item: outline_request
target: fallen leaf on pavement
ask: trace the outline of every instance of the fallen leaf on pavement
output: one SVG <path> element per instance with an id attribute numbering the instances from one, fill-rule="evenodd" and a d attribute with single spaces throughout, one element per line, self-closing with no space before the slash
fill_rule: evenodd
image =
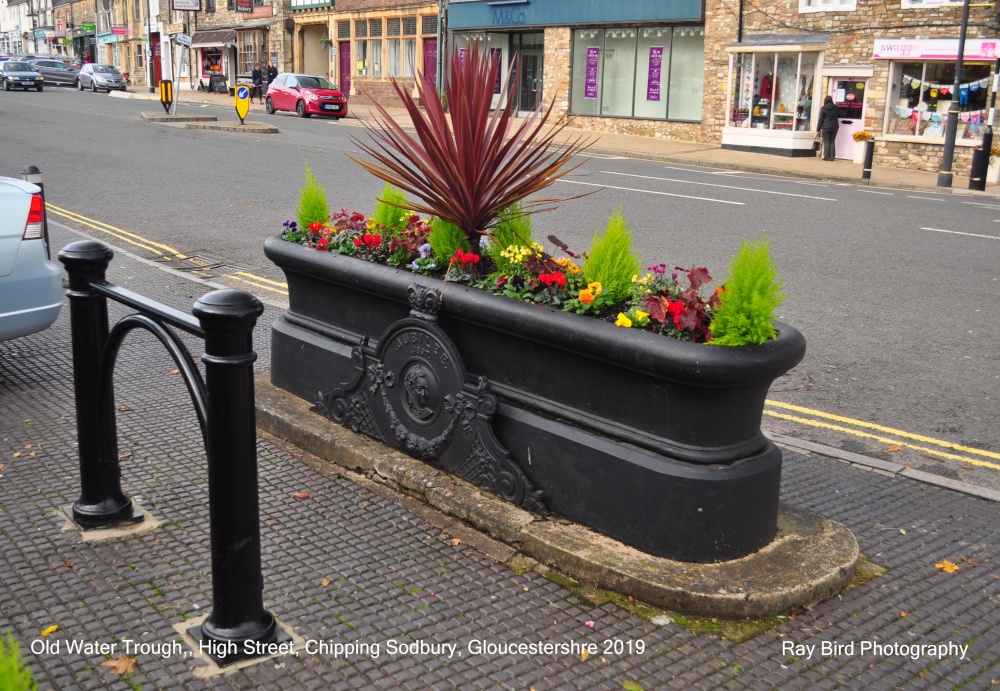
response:
<path id="1" fill-rule="evenodd" d="M 118 407 L 118 411 L 123 412 L 131 410 L 129 407 L 122 405 Z"/>
<path id="2" fill-rule="evenodd" d="M 893 444 L 888 447 L 888 451 L 892 452 L 896 452 L 900 451 L 902 447 L 898 445 Z"/>
<path id="3" fill-rule="evenodd" d="M 30 449 L 32 448 L 32 444 L 29 443 L 29 444 L 24 445 L 23 449 Z"/>
<path id="4" fill-rule="evenodd" d="M 175 369 L 170 369 L 169 374 L 175 375 L 173 374 L 179 374 L 180 372 L 180 370 L 175 368 Z"/>
<path id="5" fill-rule="evenodd" d="M 903 612 L 900 612 L 900 616 L 903 617 L 905 617 L 909 614 L 905 611 L 901 611 Z"/>
<path id="6" fill-rule="evenodd" d="M 967 465 L 963 465 L 962 468 L 968 470 L 974 470 L 974 467 L 972 466 Z"/>
<path id="7" fill-rule="evenodd" d="M 586 662 L 589 658 L 590 657 L 590 653 L 589 649 L 585 648 L 584 648 L 581 653 L 581 660 L 582 662 Z"/>
<path id="8" fill-rule="evenodd" d="M 58 625 L 53 625 L 46 628 L 41 631 L 41 637 L 47 637 L 51 634 L 58 630 Z"/>
<path id="9" fill-rule="evenodd" d="M 136 670 L 136 658 L 128 657 L 120 653 L 117 659 L 105 661 L 102 665 L 111 668 L 112 672 L 121 675 L 130 674 Z"/>
<path id="10" fill-rule="evenodd" d="M 936 568 L 938 568 L 950 574 L 955 572 L 959 570 L 959 566 L 947 560 L 944 560 L 935 564 Z"/>
<path id="11" fill-rule="evenodd" d="M 462 543 L 462 539 L 455 537 L 457 538 L 452 538 L 450 542 L 454 546 L 456 546 Z"/>
<path id="12" fill-rule="evenodd" d="M 643 687 L 638 684 L 634 682 L 627 681 L 622 682 L 622 687 L 628 691 L 644 691 Z"/>
<path id="13" fill-rule="evenodd" d="M 14 452 L 13 455 L 14 458 L 17 458 L 21 456 L 21 452 Z"/>
<path id="14" fill-rule="evenodd" d="M 595 629 L 595 625 L 594 621 L 589 620 L 584 622 L 585 626 L 591 629 Z"/>
<path id="15" fill-rule="evenodd" d="M 306 499 L 310 498 L 310 497 L 309 493 L 299 491 L 301 492 L 296 492 L 292 493 L 291 497 L 298 499 Z"/>
<path id="16" fill-rule="evenodd" d="M 903 535 L 906 535 L 906 533 L 905 529 L 900 528 L 899 532 Z"/>
<path id="17" fill-rule="evenodd" d="M 962 556 L 960 559 L 965 562 L 974 567 L 979 566 L 979 563 L 967 557 Z"/>
<path id="18" fill-rule="evenodd" d="M 329 578 L 325 577 L 323 578 L 322 578 L 320 583 L 321 587 L 325 587 L 329 586 L 331 582 Z"/>

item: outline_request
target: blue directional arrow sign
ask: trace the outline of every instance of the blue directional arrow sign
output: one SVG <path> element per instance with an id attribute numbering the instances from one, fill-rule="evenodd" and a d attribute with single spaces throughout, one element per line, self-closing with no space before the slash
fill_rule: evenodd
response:
<path id="1" fill-rule="evenodd" d="M 234 93 L 235 99 L 235 108 L 242 124 L 249 111 L 249 101 L 250 91 L 248 87 L 241 85 L 236 88 Z"/>

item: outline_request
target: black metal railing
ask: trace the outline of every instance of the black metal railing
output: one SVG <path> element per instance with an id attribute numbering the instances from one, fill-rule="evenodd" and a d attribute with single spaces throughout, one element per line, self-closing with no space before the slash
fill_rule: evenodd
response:
<path id="1" fill-rule="evenodd" d="M 110 248 L 93 240 L 70 243 L 57 255 L 69 274 L 69 297 L 81 480 L 81 498 L 72 506 L 72 519 L 84 529 L 105 528 L 140 522 L 143 517 L 122 490 L 116 425 L 113 377 L 117 356 L 126 335 L 137 328 L 150 332 L 165 346 L 183 377 L 197 413 L 208 459 L 209 509 L 213 591 L 213 610 L 201 626 L 190 629 L 202 648 L 223 665 L 255 654 L 248 651 L 264 649 L 246 642 L 271 643 L 280 635 L 274 616 L 263 607 L 263 598 L 253 374 L 252 330 L 264 307 L 256 297 L 240 290 L 215 290 L 196 300 L 192 316 L 108 282 L 104 276 L 114 254 Z M 205 350 L 201 360 L 206 372 L 203 380 L 188 349 L 171 326 L 204 339 Z M 108 298 L 136 310 L 109 329 Z"/>

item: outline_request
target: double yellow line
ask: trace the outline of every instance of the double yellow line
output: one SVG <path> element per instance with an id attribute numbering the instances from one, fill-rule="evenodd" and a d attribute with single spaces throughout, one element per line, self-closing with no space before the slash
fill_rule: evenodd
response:
<path id="1" fill-rule="evenodd" d="M 981 459 L 986 458 L 1000 461 L 1000 453 L 990 452 L 892 428 L 768 399 L 765 403 L 764 414 L 776 418 L 810 426 L 848 434 L 910 449 L 946 459 L 959 461 L 977 466 L 1000 470 L 1000 464 Z M 955 451 L 970 455 L 959 455 L 948 451 Z M 774 409 L 791 412 L 778 412 Z"/>
<path id="2" fill-rule="evenodd" d="M 78 214 L 51 204 L 47 204 L 47 209 L 49 213 L 108 235 L 117 239 L 145 250 L 158 257 L 185 258 L 186 255 L 167 245 L 153 241 L 125 230 Z M 226 274 L 222 276 L 251 285 L 258 289 L 273 292 L 284 296 L 288 296 L 287 283 L 275 281 L 247 272 L 239 271 L 230 274 Z"/>
<path id="3" fill-rule="evenodd" d="M 120 240 L 146 250 L 157 256 L 170 256 L 178 258 L 185 256 L 173 248 L 163 244 L 155 242 L 143 237 L 116 227 L 86 217 L 48 203 L 47 208 L 48 212 L 74 222 L 115 237 Z"/>

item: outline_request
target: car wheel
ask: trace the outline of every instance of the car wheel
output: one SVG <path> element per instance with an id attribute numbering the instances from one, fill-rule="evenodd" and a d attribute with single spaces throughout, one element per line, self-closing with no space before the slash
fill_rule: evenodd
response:
<path id="1" fill-rule="evenodd" d="M 334 116 L 333 119 L 335 121 L 339 121 L 341 119 L 340 116 Z"/>
<path id="2" fill-rule="evenodd" d="M 275 110 L 273 101 L 271 97 L 267 97 L 265 103 L 265 110 L 267 114 L 274 114 Z"/>
<path id="3" fill-rule="evenodd" d="M 10 84 L 5 81 L 3 84 L 3 90 L 6 91 L 10 91 Z"/>
<path id="4" fill-rule="evenodd" d="M 300 100 L 296 106 L 296 112 L 297 116 L 301 118 L 306 118 L 310 115 L 306 112 L 306 107 L 304 101 Z"/>
<path id="5" fill-rule="evenodd" d="M 83 91 L 84 89 L 83 85 L 81 81 L 82 80 L 77 79 L 75 83 L 77 88 L 79 91 Z"/>
<path id="6" fill-rule="evenodd" d="M 98 90 L 96 85 L 96 81 L 92 80 L 91 85 L 91 91 L 96 94 Z"/>
<path id="7" fill-rule="evenodd" d="M 43 90 L 43 85 L 38 85 L 36 88 L 38 92 L 42 92 Z"/>

